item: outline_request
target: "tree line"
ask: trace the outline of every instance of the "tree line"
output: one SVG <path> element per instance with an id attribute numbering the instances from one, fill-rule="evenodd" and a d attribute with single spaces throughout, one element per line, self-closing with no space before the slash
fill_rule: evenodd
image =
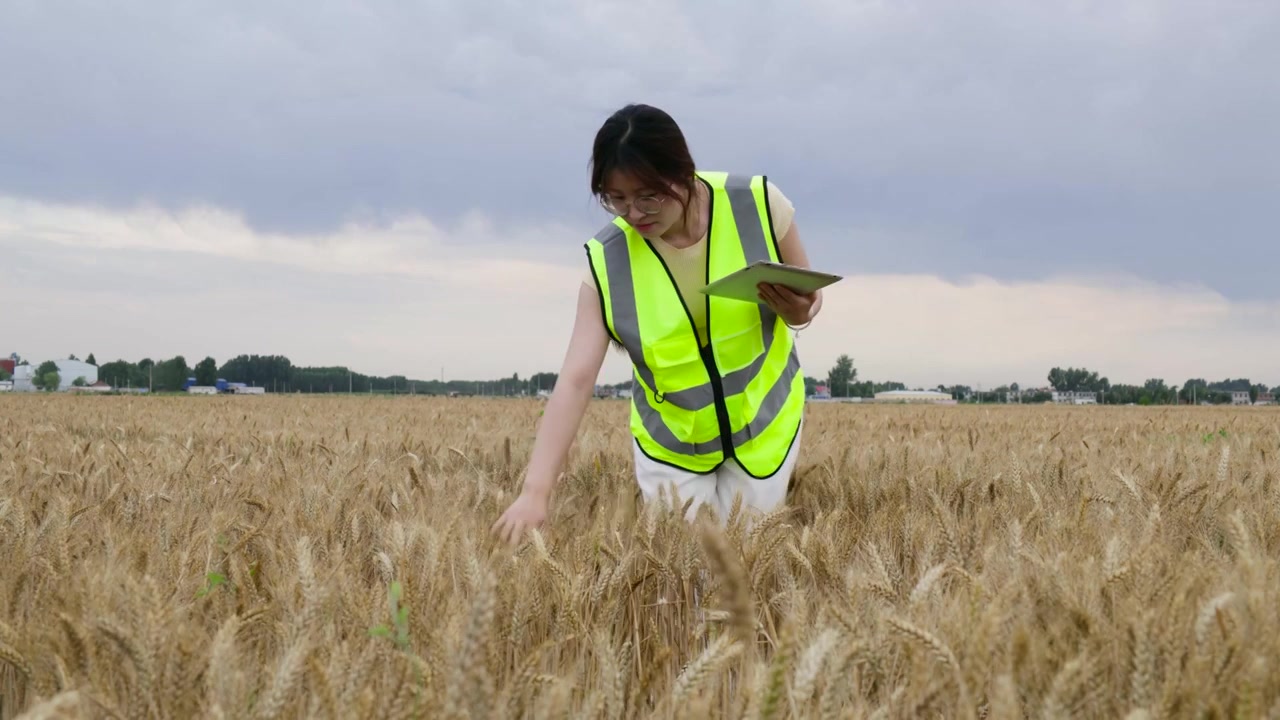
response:
<path id="1" fill-rule="evenodd" d="M 99 378 L 115 387 L 149 388 L 155 392 L 180 391 L 188 378 L 194 377 L 197 385 L 212 386 L 219 380 L 264 388 L 271 392 L 460 395 L 527 395 L 554 388 L 557 373 L 541 372 L 522 379 L 514 372 L 510 377 L 481 380 L 416 379 L 401 375 L 380 376 L 357 372 L 346 366 L 295 366 L 286 355 L 241 354 L 218 364 L 214 358 L 206 357 L 191 367 L 183 355 L 158 361 L 147 357 L 136 362 L 117 360 L 99 365 Z"/>
<path id="2" fill-rule="evenodd" d="M 1016 382 L 986 390 L 976 390 L 968 385 L 938 385 L 930 389 L 948 393 L 957 401 L 979 402 L 991 400 L 1032 403 L 1052 401 L 1052 392 L 1095 392 L 1099 403 L 1148 405 L 1205 403 L 1212 404 L 1231 404 L 1233 392 L 1249 392 L 1251 402 L 1256 402 L 1259 395 L 1268 392 L 1280 397 L 1280 386 L 1273 387 L 1244 378 L 1223 380 L 1210 382 L 1203 378 L 1189 378 L 1181 386 L 1170 385 L 1162 378 L 1147 379 L 1142 385 L 1114 384 L 1094 370 L 1072 367 L 1053 367 L 1046 375 L 1047 387 L 1023 390 Z M 872 398 L 877 392 L 907 389 L 902 382 L 859 381 L 856 368 L 850 355 L 841 354 L 823 381 L 813 377 L 805 377 L 806 394 L 813 394 L 818 385 L 826 385 L 831 397 Z"/>
<path id="3" fill-rule="evenodd" d="M 1143 385 L 1113 384 L 1104 376 L 1085 368 L 1065 368 L 1055 367 L 1048 372 L 1047 380 L 1052 388 L 1059 391 L 1081 391 L 1098 393 L 1100 402 L 1104 401 L 1110 404 L 1189 404 L 1193 403 L 1228 404 L 1232 402 L 1232 392 L 1249 392 L 1250 402 L 1255 402 L 1261 393 L 1280 394 L 1280 386 L 1269 387 L 1266 383 L 1254 382 L 1247 378 L 1230 378 L 1212 382 L 1202 378 L 1190 378 L 1178 386 L 1167 385 L 1164 379 L 1158 378 L 1147 379 Z"/>
<path id="4" fill-rule="evenodd" d="M 181 390 L 188 378 L 194 377 L 197 385 L 214 385 L 218 379 L 265 388 L 271 392 L 521 396 L 554 389 L 558 375 L 549 371 L 522 378 L 515 372 L 509 377 L 481 380 L 413 379 L 403 375 L 378 376 L 356 372 L 345 366 L 296 366 L 284 355 L 240 354 L 220 364 L 208 356 L 191 366 L 183 355 L 157 361 L 147 357 L 135 363 L 121 359 L 98 365 L 91 352 L 84 361 L 98 367 L 98 379 L 119 388 L 147 388 L 159 392 Z M 1072 367 L 1052 367 L 1046 376 L 1047 388 L 1023 389 L 1016 382 L 981 391 L 967 385 L 939 385 L 929 388 L 950 394 L 957 402 L 1006 401 L 1033 403 L 1051 401 L 1052 392 L 1095 392 L 1099 403 L 1148 405 L 1197 403 L 1226 404 L 1232 402 L 1232 392 L 1250 392 L 1251 403 L 1266 391 L 1280 397 L 1280 386 L 1272 387 L 1243 378 L 1212 381 L 1194 377 L 1177 386 L 1158 378 L 1147 379 L 1142 385 L 1114 384 L 1094 370 Z M 826 385 L 832 398 L 872 398 L 878 392 L 908 389 L 903 382 L 860 380 L 852 357 L 842 353 L 823 379 L 804 377 L 806 394 L 813 395 L 819 385 Z M 38 367 L 32 381 L 38 388 L 53 389 L 60 385 L 56 364 L 48 360 Z M 622 389 L 631 387 L 629 381 L 606 387 Z M 0 367 L 0 381 L 9 375 Z M 83 384 L 78 377 L 72 384 Z M 68 359 L 79 360 L 73 353 Z"/>

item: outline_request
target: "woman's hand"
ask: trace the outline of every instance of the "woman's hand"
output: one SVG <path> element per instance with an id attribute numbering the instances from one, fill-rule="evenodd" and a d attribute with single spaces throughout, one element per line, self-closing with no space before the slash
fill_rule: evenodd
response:
<path id="1" fill-rule="evenodd" d="M 548 493 L 535 489 L 526 485 L 519 496 L 500 517 L 490 530 L 501 540 L 513 546 L 517 544 L 527 530 L 541 527 L 545 521 L 548 513 Z"/>
<path id="2" fill-rule="evenodd" d="M 782 285 L 761 282 L 758 286 L 760 298 L 768 304 L 790 326 L 802 325 L 811 321 L 814 307 L 817 297 L 817 291 L 809 294 L 803 294 L 797 293 Z"/>

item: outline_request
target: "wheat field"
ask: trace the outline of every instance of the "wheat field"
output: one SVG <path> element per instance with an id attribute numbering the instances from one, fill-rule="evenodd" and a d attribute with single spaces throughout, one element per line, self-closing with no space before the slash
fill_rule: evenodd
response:
<path id="1" fill-rule="evenodd" d="M 1280 717 L 1280 600 L 1275 558 L 1280 547 L 1280 413 L 1269 409 L 810 405 L 800 463 L 786 508 L 762 518 L 685 523 L 677 510 L 640 502 L 633 482 L 623 401 L 593 402 L 553 503 L 549 526 L 513 551 L 493 542 L 488 529 L 517 491 L 543 405 L 533 400 L 295 396 L 241 397 L 81 397 L 35 395 L 0 397 L 0 716 L 10 717 L 163 718 L 767 718 Z"/>

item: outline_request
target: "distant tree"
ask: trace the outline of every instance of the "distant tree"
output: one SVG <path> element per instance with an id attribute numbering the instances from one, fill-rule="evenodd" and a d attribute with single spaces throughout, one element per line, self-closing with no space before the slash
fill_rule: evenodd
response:
<path id="1" fill-rule="evenodd" d="M 68 356 L 68 360 L 73 361 L 79 361 L 75 354 L 71 354 Z"/>
<path id="2" fill-rule="evenodd" d="M 1176 394 L 1160 377 L 1146 380 L 1139 394 L 1138 404 L 1171 404 L 1176 402 Z"/>
<path id="3" fill-rule="evenodd" d="M 213 357 L 206 357 L 195 366 L 194 371 L 194 375 L 196 379 L 196 384 L 204 386 L 211 386 L 215 384 L 217 379 L 217 364 Z"/>
<path id="4" fill-rule="evenodd" d="M 350 379 L 352 390 L 368 392 L 374 388 L 374 378 L 356 373 L 349 374 L 344 367 L 341 372 L 328 374 L 322 382 L 316 375 L 304 382 L 293 377 L 294 368 L 288 358 L 283 356 L 241 355 L 233 358 L 222 365 L 217 375 L 232 382 L 243 382 L 250 385 L 283 391 L 292 382 L 299 390 L 309 384 L 313 384 L 317 387 L 327 386 L 330 382 L 345 391 Z M 391 383 L 386 383 L 388 390 Z"/>
<path id="5" fill-rule="evenodd" d="M 88 385 L 87 380 L 84 376 L 77 376 L 73 382 L 72 385 L 76 387 L 84 387 Z"/>
<path id="6" fill-rule="evenodd" d="M 1240 379 L 1231 379 L 1210 383 L 1207 387 L 1212 391 L 1218 391 L 1227 393 L 1249 391 L 1252 387 L 1252 382 L 1246 378 Z"/>
<path id="7" fill-rule="evenodd" d="M 851 384 L 857 379 L 857 371 L 853 364 L 853 360 L 846 354 L 842 354 L 837 359 L 836 363 L 829 372 L 828 381 L 830 392 L 833 397 L 849 397 L 851 389 Z"/>
<path id="8" fill-rule="evenodd" d="M 1196 403 L 1208 399 L 1209 393 L 1207 381 L 1201 378 L 1192 378 L 1183 383 L 1182 388 L 1179 394 L 1180 400 L 1187 403 Z"/>
<path id="9" fill-rule="evenodd" d="M 158 390 L 179 391 L 190 374 L 190 370 L 183 355 L 178 355 L 173 358 L 159 362 L 153 367 L 154 377 L 154 385 Z"/>
<path id="10" fill-rule="evenodd" d="M 0 367 L 0 381 L 5 381 L 10 380 L 12 376 L 4 367 Z"/>
<path id="11" fill-rule="evenodd" d="M 1010 384 L 1010 390 L 1015 393 L 1020 392 L 1020 387 L 1019 383 L 1015 382 Z"/>
<path id="12" fill-rule="evenodd" d="M 1047 378 L 1050 385 L 1053 389 L 1062 392 L 1104 392 L 1110 389 L 1110 381 L 1104 377 L 1099 377 L 1098 373 L 1087 369 L 1070 367 L 1065 369 L 1055 366 L 1048 374 Z"/>
<path id="13" fill-rule="evenodd" d="M 548 391 L 553 390 L 558 379 L 558 374 L 553 372 L 539 372 L 531 376 L 526 382 L 533 393 L 540 391 Z M 630 380 L 625 385 L 630 386 Z"/>
<path id="14" fill-rule="evenodd" d="M 114 387 L 138 386 L 137 382 L 132 382 L 137 371 L 136 365 L 123 360 L 117 360 L 99 365 L 99 378 Z M 145 381 L 141 384 L 146 386 Z"/>
<path id="15" fill-rule="evenodd" d="M 90 353 L 87 357 L 85 361 L 88 364 L 92 365 L 97 366 L 98 364 L 93 353 Z"/>
<path id="16" fill-rule="evenodd" d="M 37 367 L 32 379 L 32 383 L 37 389 L 49 391 L 58 389 L 60 383 L 60 379 L 56 363 L 50 360 L 42 363 Z"/>

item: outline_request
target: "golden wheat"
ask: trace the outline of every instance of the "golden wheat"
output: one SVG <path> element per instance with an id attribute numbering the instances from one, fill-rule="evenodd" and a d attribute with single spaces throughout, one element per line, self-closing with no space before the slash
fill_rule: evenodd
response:
<path id="1" fill-rule="evenodd" d="M 492 541 L 487 529 L 518 491 L 542 405 L 534 401 L 300 396 L 238 397 L 77 397 L 40 395 L 0 397 L 0 717 L 436 718 L 577 717 L 607 718 L 1190 717 L 1280 717 L 1280 411 L 1221 408 L 934 407 L 818 405 L 809 406 L 803 456 L 785 508 L 758 518 L 737 509 L 721 524 L 640 502 L 631 473 L 624 403 L 593 402 L 555 497 L 549 525 L 513 551 Z"/>

